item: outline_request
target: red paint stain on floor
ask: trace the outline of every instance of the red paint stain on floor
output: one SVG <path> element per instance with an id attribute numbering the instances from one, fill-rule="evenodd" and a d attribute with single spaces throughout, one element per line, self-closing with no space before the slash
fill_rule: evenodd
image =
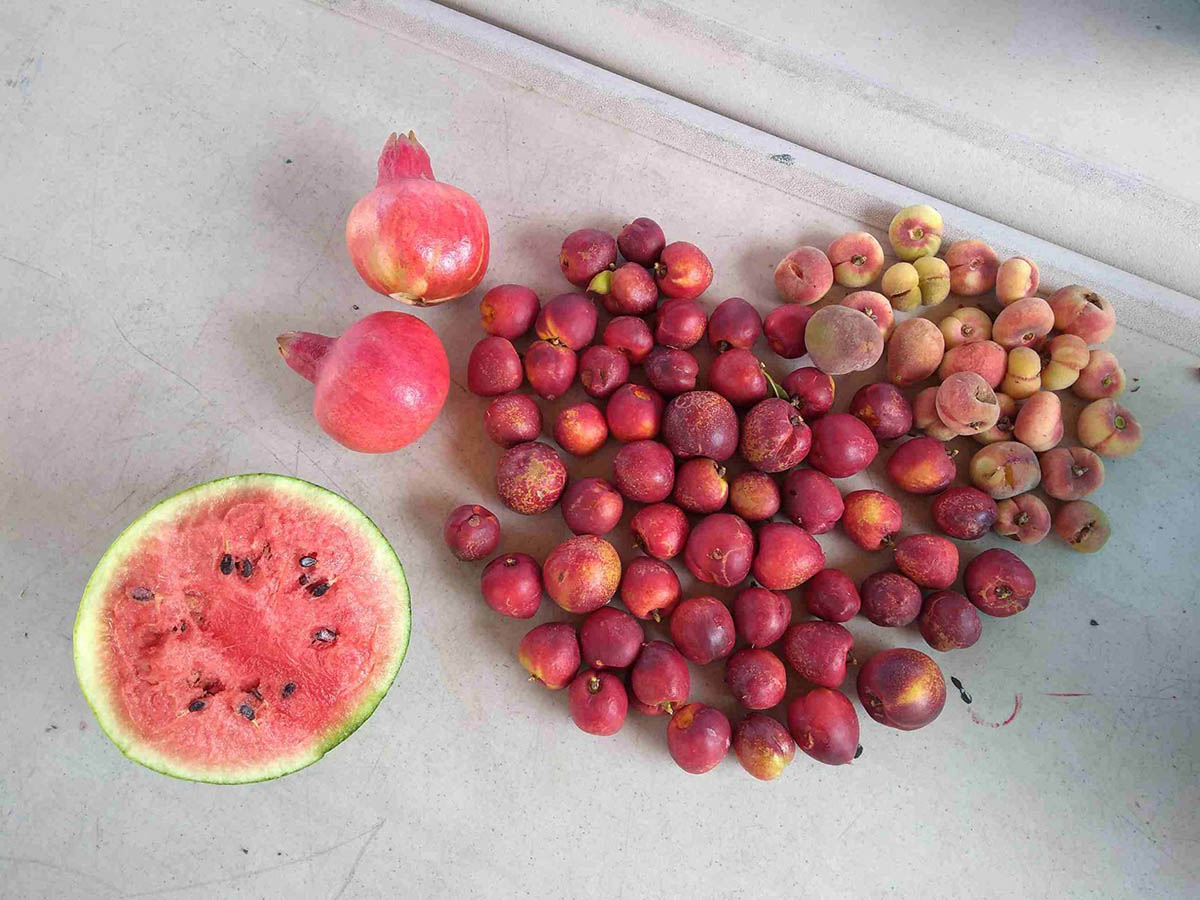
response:
<path id="1" fill-rule="evenodd" d="M 1012 712 L 1008 718 L 1000 722 L 989 722 L 979 717 L 974 710 L 974 708 L 969 708 L 970 717 L 973 723 L 994 728 L 998 728 L 1009 724 L 1014 720 L 1021 708 L 1022 704 L 1022 695 L 1018 693 L 1014 695 L 1014 707 Z"/>

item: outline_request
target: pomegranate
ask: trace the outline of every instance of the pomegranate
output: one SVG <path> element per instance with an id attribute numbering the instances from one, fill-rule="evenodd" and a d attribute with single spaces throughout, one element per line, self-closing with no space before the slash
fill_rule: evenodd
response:
<path id="1" fill-rule="evenodd" d="M 449 364 L 439 337 L 425 322 L 411 315 L 391 310 L 369 314 L 337 338 L 306 332 L 288 332 L 277 337 L 280 354 L 290 367 L 315 384 L 313 409 L 320 428 L 344 446 L 360 452 L 383 453 L 400 449 L 420 437 L 440 413 L 449 389 Z"/>
<path id="2" fill-rule="evenodd" d="M 490 242 L 487 221 L 476 199 L 461 189 L 435 180 L 428 154 L 411 131 L 404 137 L 391 134 L 379 157 L 377 186 L 353 206 L 346 224 L 346 240 L 351 259 L 363 280 L 375 291 L 416 306 L 433 306 L 464 295 L 480 283 L 488 267 Z"/>

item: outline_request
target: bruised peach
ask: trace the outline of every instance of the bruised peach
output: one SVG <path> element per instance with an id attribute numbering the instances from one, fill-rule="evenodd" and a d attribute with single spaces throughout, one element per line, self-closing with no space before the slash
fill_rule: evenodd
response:
<path id="1" fill-rule="evenodd" d="M 960 346 L 990 340 L 992 321 L 987 313 L 977 307 L 961 306 L 943 318 L 938 327 L 942 331 L 947 349 Z"/>
<path id="2" fill-rule="evenodd" d="M 917 269 L 909 262 L 896 262 L 884 272 L 880 285 L 882 294 L 887 297 L 891 306 L 897 311 L 910 311 L 921 305 L 922 297 L 920 286 L 920 276 Z"/>
<path id="3" fill-rule="evenodd" d="M 685 658 L 698 665 L 705 665 L 715 660 L 727 657 L 733 650 L 736 640 L 735 624 L 727 607 L 718 599 L 706 596 L 688 598 L 682 601 L 671 614 L 669 629 L 673 643 Z"/>
<path id="4" fill-rule="evenodd" d="M 561 622 L 550 622 L 535 627 L 524 636 L 518 646 L 518 660 L 530 675 L 530 680 L 540 681 L 549 690 L 562 690 L 572 681 L 580 665 L 581 657 L 576 629 L 573 625 Z"/>
<path id="5" fill-rule="evenodd" d="M 586 348 L 580 356 L 578 365 L 580 382 L 585 392 L 590 396 L 596 398 L 607 398 L 629 379 L 630 369 L 630 362 L 626 355 L 615 349 L 604 345 L 596 345 Z"/>
<path id="6" fill-rule="evenodd" d="M 659 435 L 665 402 L 660 394 L 651 388 L 639 385 L 625 384 L 618 388 L 606 404 L 605 417 L 610 434 L 619 441 L 628 442 L 653 439 Z"/>
<path id="7" fill-rule="evenodd" d="M 958 436 L 957 432 L 942 422 L 936 408 L 936 399 L 939 387 L 929 387 L 920 391 L 914 400 L 913 409 L 914 425 L 927 436 L 939 441 L 948 441 Z"/>
<path id="8" fill-rule="evenodd" d="M 901 444 L 893 453 L 887 464 L 887 474 L 894 484 L 909 493 L 928 494 L 939 492 L 949 485 L 957 473 L 954 457 L 958 451 L 946 447 L 941 441 L 928 437 L 918 437 Z"/>
<path id="9" fill-rule="evenodd" d="M 976 540 L 991 530 L 999 515 L 997 504 L 993 499 L 976 488 L 968 486 L 951 487 L 935 497 L 931 505 L 931 513 L 936 526 L 944 533 L 959 540 Z"/>
<path id="10" fill-rule="evenodd" d="M 687 350 L 699 342 L 703 336 L 706 328 L 707 318 L 702 306 L 696 300 L 681 297 L 667 300 L 659 308 L 656 315 L 654 332 L 656 341 L 660 345 L 676 349 Z"/>
<path id="11" fill-rule="evenodd" d="M 996 617 L 1008 617 L 1026 609 L 1036 589 L 1036 581 L 1030 568 L 1010 551 L 1002 549 L 990 549 L 976 556 L 966 567 L 963 577 L 964 588 L 969 601 L 983 613 Z"/>
<path id="12" fill-rule="evenodd" d="M 594 535 L 586 534 L 571 538 L 557 546 L 547 557 L 543 565 L 543 582 L 546 593 L 565 611 L 577 613 L 587 613 L 606 605 L 616 593 L 621 580 L 621 562 L 616 550 L 610 543 Z"/>
<path id="13" fill-rule="evenodd" d="M 905 207 L 897 212 L 889 225 L 888 234 L 889 241 L 897 257 L 902 260 L 911 261 L 924 257 L 935 257 L 941 245 L 943 226 L 942 216 L 930 206 L 922 204 Z"/>
<path id="14" fill-rule="evenodd" d="M 1057 535 L 1077 552 L 1091 553 L 1100 550 L 1107 541 L 1111 531 L 1110 523 L 1107 516 L 1099 507 L 1087 501 L 1079 500 L 1068 503 L 1059 509 L 1054 518 L 1054 529 Z"/>
<path id="15" fill-rule="evenodd" d="M 691 513 L 706 514 L 716 512 L 725 505 L 729 494 L 729 484 L 725 477 L 726 471 L 724 467 L 710 459 L 699 457 L 685 461 L 676 471 L 673 499 L 683 509 Z"/>
<path id="16" fill-rule="evenodd" d="M 820 545 L 808 532 L 791 523 L 768 522 L 759 529 L 757 537 L 757 551 L 754 557 L 751 570 L 753 577 L 764 587 L 770 590 L 789 590 L 799 586 L 825 567 L 825 557 Z"/>
<path id="17" fill-rule="evenodd" d="M 921 295 L 921 302 L 923 306 L 933 306 L 942 303 L 949 294 L 951 285 L 949 267 L 945 260 L 935 257 L 921 257 L 912 263 L 920 278 L 918 283 Z"/>
<path id="18" fill-rule="evenodd" d="M 543 512 L 549 509 L 557 502 L 565 487 L 567 479 L 567 470 L 558 454 L 547 445 L 539 442 L 529 442 L 514 446 L 505 452 L 498 463 L 495 480 L 497 491 L 505 505 L 519 514 L 531 515 Z"/>
<path id="19" fill-rule="evenodd" d="M 679 554 L 683 549 L 690 531 L 690 526 L 686 516 L 680 508 L 670 503 L 655 503 L 644 507 L 634 514 L 630 522 L 630 528 L 635 545 L 651 556 L 660 559 L 669 559 Z"/>
<path id="20" fill-rule="evenodd" d="M 809 305 L 821 299 L 830 289 L 834 280 L 833 266 L 825 253 L 818 248 L 809 246 L 801 246 L 787 254 L 777 265 L 774 274 L 775 285 L 780 297 L 790 303 Z"/>
<path id="21" fill-rule="evenodd" d="M 965 649 L 975 644 L 981 635 L 982 625 L 978 612 L 962 594 L 948 590 L 941 590 L 932 593 L 925 598 L 918 620 L 919 629 L 926 642 L 936 650 L 945 652 L 955 649 Z"/>
<path id="22" fill-rule="evenodd" d="M 860 670 L 857 680 L 857 693 L 866 712 L 878 723 L 901 730 L 915 730 L 928 724 L 938 717 L 944 706 L 946 697 L 945 682 L 939 667 L 930 657 L 919 651 L 907 648 L 895 648 L 878 652 L 868 660 Z"/>
<path id="23" fill-rule="evenodd" d="M 838 303 L 842 305 L 859 311 L 866 315 L 874 321 L 885 341 L 890 334 L 894 324 L 894 316 L 892 306 L 888 300 L 883 294 L 873 291 L 862 290 L 849 293 Z"/>
<path id="24" fill-rule="evenodd" d="M 973 436 L 976 441 L 982 444 L 988 444 L 1013 440 L 1013 426 L 1017 410 L 1017 403 L 1010 395 L 997 391 L 996 396 L 1000 412 L 1000 415 L 995 425 L 988 429 Z"/>
<path id="25" fill-rule="evenodd" d="M 1014 424 L 1014 437 L 1036 452 L 1043 452 L 1055 446 L 1061 441 L 1064 431 L 1061 408 L 1061 402 L 1056 394 L 1048 391 L 1039 391 L 1028 398 L 1018 412 Z"/>
<path id="26" fill-rule="evenodd" d="M 866 468 L 874 459 L 878 452 L 878 443 L 869 428 L 854 416 L 845 413 L 822 416 L 812 424 L 812 444 L 808 459 L 809 465 L 831 478 L 849 477 Z"/>
<path id="27" fill-rule="evenodd" d="M 783 358 L 793 359 L 806 355 L 806 334 L 807 324 L 815 312 L 810 307 L 791 304 L 778 307 L 764 318 L 763 330 L 770 349 Z"/>
<path id="28" fill-rule="evenodd" d="M 575 456 L 585 456 L 594 453 L 602 447 L 607 440 L 609 431 L 603 413 L 592 403 L 579 403 L 561 410 L 555 420 L 552 433 L 557 443 L 565 450 Z"/>
<path id="29" fill-rule="evenodd" d="M 861 610 L 864 616 L 874 624 L 884 627 L 898 627 L 908 625 L 916 619 L 921 609 L 921 591 L 917 584 L 904 575 L 892 572 L 878 572 L 867 577 L 860 586 Z"/>
<path id="30" fill-rule="evenodd" d="M 781 381 L 781 386 L 793 402 L 802 417 L 811 420 L 827 413 L 833 404 L 836 390 L 833 378 L 815 367 L 800 367 L 791 372 Z"/>
<path id="31" fill-rule="evenodd" d="M 787 707 L 788 728 L 800 749 L 815 760 L 830 765 L 849 765 L 858 753 L 860 732 L 858 718 L 852 703 L 843 693 L 819 686 L 792 700 Z"/>
<path id="32" fill-rule="evenodd" d="M 631 562 L 623 574 L 620 586 L 620 599 L 628 611 L 638 619 L 660 621 L 672 612 L 681 599 L 681 586 L 675 571 L 665 562 L 647 557 L 638 557 Z"/>
<path id="33" fill-rule="evenodd" d="M 664 412 L 662 433 L 664 440 L 674 454 L 681 459 L 704 455 L 719 462 L 727 460 L 737 448 L 739 433 L 738 417 L 729 401 L 713 391 L 690 391 L 679 395 L 669 402 Z"/>
<path id="34" fill-rule="evenodd" d="M 809 621 L 790 626 L 783 636 L 783 652 L 787 661 L 802 678 L 816 685 L 835 688 L 842 684 L 845 678 L 847 662 L 853 647 L 853 636 L 845 627 L 836 623 L 820 621 Z"/>
<path id="35" fill-rule="evenodd" d="M 688 536 L 684 552 L 684 562 L 690 572 L 701 581 L 723 587 L 731 587 L 741 582 L 750 571 L 755 547 L 754 536 L 746 522 L 736 515 L 725 513 L 717 513 L 705 517 L 693 528 Z"/>
<path id="36" fill-rule="evenodd" d="M 587 534 L 601 536 L 612 530 L 619 522 L 623 512 L 623 500 L 619 492 L 603 478 L 589 477 L 572 482 L 562 494 L 561 509 L 564 520 L 570 530 L 576 535 Z"/>
<path id="37" fill-rule="evenodd" d="M 711 346 L 719 352 L 734 349 L 750 350 L 763 332 L 762 318 L 756 309 L 742 297 L 730 297 L 720 303 L 709 317 L 707 337 Z"/>
<path id="38" fill-rule="evenodd" d="M 860 419 L 872 432 L 878 441 L 892 440 L 908 432 L 913 426 L 913 414 L 911 406 L 901 391 L 893 385 L 885 382 L 878 382 L 861 387 L 851 399 L 849 413 Z"/>
<path id="39" fill-rule="evenodd" d="M 921 587 L 939 589 L 948 587 L 956 580 L 958 573 L 959 554 L 956 545 L 948 539 L 939 535 L 927 534 L 918 534 L 906 537 L 899 541 L 894 548 L 894 560 L 900 571 Z"/>
<path id="40" fill-rule="evenodd" d="M 944 337 L 936 325 L 924 318 L 912 318 L 896 325 L 887 343 L 887 368 L 888 380 L 900 386 L 913 385 L 935 373 L 942 360 L 945 348 Z"/>
<path id="41" fill-rule="evenodd" d="M 841 520 L 844 531 L 854 543 L 866 550 L 878 550 L 885 546 L 892 546 L 903 523 L 902 509 L 896 500 L 881 492 L 873 490 L 853 491 L 844 498 L 845 509 Z"/>
<path id="42" fill-rule="evenodd" d="M 593 341 L 597 325 L 597 310 L 592 300 L 584 294 L 574 293 L 564 293 L 554 297 L 543 306 L 536 320 L 535 329 L 537 337 L 554 345 L 578 352 Z"/>
<path id="43" fill-rule="evenodd" d="M 770 520 L 779 510 L 781 503 L 780 491 L 774 479 L 768 474 L 754 470 L 738 473 L 730 483 L 729 504 L 733 512 L 749 522 Z"/>
<path id="44" fill-rule="evenodd" d="M 1005 376 L 1000 386 L 1002 391 L 1015 400 L 1022 400 L 1041 390 L 1041 360 L 1037 352 L 1030 347 L 1014 347 L 1008 354 Z"/>
<path id="45" fill-rule="evenodd" d="M 538 405 L 527 396 L 516 394 L 508 394 L 493 399 L 485 412 L 484 421 L 485 431 L 491 440 L 503 447 L 508 448 L 520 443 L 534 441 L 539 436 L 542 426 L 542 416 Z"/>
<path id="46" fill-rule="evenodd" d="M 1042 388 L 1046 390 L 1055 391 L 1064 389 L 1073 385 L 1089 362 L 1089 353 L 1086 343 L 1078 336 L 1067 334 L 1060 334 L 1053 337 L 1041 350 L 1043 365 L 1041 374 Z"/>
<path id="47" fill-rule="evenodd" d="M 783 498 L 782 506 L 784 515 L 797 525 L 812 534 L 822 534 L 831 530 L 842 516 L 844 507 L 842 496 L 828 475 L 811 468 L 796 468 L 789 472 L 785 478 L 782 494 Z"/>
<path id="48" fill-rule="evenodd" d="M 938 377 L 944 381 L 956 372 L 972 372 L 980 375 L 992 390 L 999 388 L 1007 371 L 1008 355 L 1001 346 L 989 340 L 966 344 L 962 344 L 947 351 L 938 369 Z"/>
<path id="49" fill-rule="evenodd" d="M 878 241 L 871 235 L 865 232 L 854 232 L 840 236 L 831 243 L 827 252 L 828 260 L 833 268 L 834 279 L 838 285 L 851 288 L 862 288 L 874 281 L 882 271 L 884 260 L 883 250 Z"/>
<path id="50" fill-rule="evenodd" d="M 1072 501 L 1081 499 L 1099 488 L 1104 483 L 1105 473 L 1103 461 L 1097 454 L 1087 448 L 1075 447 L 1071 448 L 1056 448 L 1042 454 L 1040 460 L 1043 488 L 1048 495 L 1058 500 Z"/>
<path id="51" fill-rule="evenodd" d="M 611 347 L 626 355 L 631 364 L 641 364 L 654 347 L 653 336 L 647 323 L 642 319 L 635 316 L 617 316 L 606 325 L 602 337 L 604 345 Z"/>
<path id="52" fill-rule="evenodd" d="M 699 369 L 699 365 L 695 357 L 687 351 L 673 348 L 655 347 L 647 356 L 643 364 L 644 370 L 651 387 L 665 396 L 675 396 L 694 389 Z"/>
<path id="53" fill-rule="evenodd" d="M 1108 300 L 1094 291 L 1079 285 L 1069 285 L 1054 292 L 1047 301 L 1053 313 L 1055 328 L 1062 332 L 1080 337 L 1089 345 L 1104 343 L 1111 336 L 1115 328 L 1115 313 L 1111 304 Z"/>
<path id="54" fill-rule="evenodd" d="M 720 353 L 710 364 L 708 375 L 708 387 L 728 399 L 734 406 L 743 407 L 750 406 L 767 397 L 769 392 L 768 381 L 764 370 L 756 356 L 747 349 L 733 348 Z"/>
<path id="55" fill-rule="evenodd" d="M 1109 351 L 1097 349 L 1090 351 L 1087 363 L 1072 386 L 1073 393 L 1085 400 L 1095 400 L 1117 397 L 1124 391 L 1126 384 L 1126 376 L 1116 357 Z"/>
<path id="56" fill-rule="evenodd" d="M 547 341 L 539 340 L 533 342 L 526 350 L 524 360 L 525 375 L 533 391 L 545 399 L 553 400 L 563 395 L 570 387 L 576 375 L 578 361 L 576 353 L 568 347 L 555 345 Z"/>
<path id="57" fill-rule="evenodd" d="M 792 403 L 773 397 L 760 401 L 747 413 L 742 422 L 739 446 L 742 457 L 755 469 L 770 473 L 781 472 L 795 467 L 807 456 L 812 442 L 811 430 Z"/>
<path id="58" fill-rule="evenodd" d="M 1008 537 L 1023 544 L 1036 544 L 1045 538 L 1051 528 L 1051 517 L 1045 503 L 1038 497 L 1030 492 L 1002 500 L 997 504 L 998 514 L 994 529 L 997 534 Z"/>
<path id="59" fill-rule="evenodd" d="M 744 707 L 754 710 L 770 709 L 782 702 L 786 690 L 787 678 L 784 666 L 777 656 L 769 650 L 758 648 L 744 648 L 731 655 L 726 663 L 725 682 L 734 698 Z"/>
<path id="60" fill-rule="evenodd" d="M 976 452 L 970 462 L 969 471 L 972 484 L 997 501 L 1034 489 L 1040 481 L 1040 468 L 1034 451 L 1024 444 L 1013 441 L 1003 441 L 988 445 Z"/>
<path id="61" fill-rule="evenodd" d="M 1143 439 L 1141 426 L 1127 408 L 1113 399 L 1099 399 L 1087 405 L 1079 414 L 1076 425 L 1078 438 L 1083 445 L 1104 457 L 1117 458 L 1130 456 L 1141 446 Z"/>
<path id="62" fill-rule="evenodd" d="M 999 418 L 999 406 L 993 389 L 981 375 L 972 371 L 961 371 L 950 374 L 942 383 L 934 399 L 939 418 L 957 434 L 964 435 L 976 434 L 993 426 Z"/>
<path id="63" fill-rule="evenodd" d="M 604 295 L 603 304 L 606 310 L 614 316 L 630 315 L 641 316 L 653 311 L 658 301 L 658 288 L 651 273 L 644 267 L 634 262 L 627 262 L 611 272 L 608 292 Z"/>
<path id="64" fill-rule="evenodd" d="M 836 375 L 868 369 L 878 361 L 884 349 L 883 337 L 873 321 L 863 313 L 845 306 L 834 305 L 824 307 L 815 312 L 808 324 L 805 334 L 808 352 L 817 368 L 829 375 Z"/>
<path id="65" fill-rule="evenodd" d="M 1007 259 L 1000 265 L 996 276 L 995 291 L 997 299 L 1005 306 L 1036 293 L 1040 278 L 1037 265 L 1030 259 L 1020 256 Z"/>
<path id="66" fill-rule="evenodd" d="M 663 294 L 671 298 L 694 299 L 704 292 L 712 282 L 713 268 L 707 256 L 696 246 L 688 242 L 678 241 L 665 245 L 653 267 L 656 283 Z"/>
<path id="67" fill-rule="evenodd" d="M 789 732 L 774 717 L 758 712 L 749 715 L 734 727 L 732 742 L 733 751 L 746 771 L 759 780 L 770 781 L 778 777 L 794 758 L 796 744 Z"/>
<path id="68" fill-rule="evenodd" d="M 679 767 L 690 774 L 704 774 L 716 766 L 727 755 L 731 741 L 731 726 L 725 714 L 713 707 L 698 702 L 686 705 L 673 715 L 667 730 L 667 743 L 670 754 Z"/>
<path id="69" fill-rule="evenodd" d="M 1038 347 L 1054 326 L 1054 314 L 1046 301 L 1037 297 L 1026 297 L 1006 306 L 997 316 L 993 324 L 992 336 L 995 341 L 1008 350 L 1018 347 Z"/>
<path id="70" fill-rule="evenodd" d="M 945 254 L 945 260 L 950 270 L 950 288 L 953 293 L 964 296 L 977 296 L 985 293 L 995 286 L 998 267 L 998 259 L 994 250 L 981 240 L 959 240 L 948 248 Z"/>
<path id="71" fill-rule="evenodd" d="M 612 482 L 625 498 L 641 503 L 655 503 L 665 500 L 671 493 L 674 482 L 674 459 L 668 447 L 655 441 L 645 440 L 626 444 L 617 452 L 612 461 Z"/>
<path id="72" fill-rule="evenodd" d="M 850 620 L 861 610 L 861 598 L 857 587 L 849 576 L 840 570 L 827 568 L 816 574 L 806 583 L 804 592 L 806 609 L 812 615 L 822 620 L 841 623 Z"/>
<path id="73" fill-rule="evenodd" d="M 758 586 L 753 586 L 740 591 L 735 597 L 733 605 L 733 616 L 737 634 L 752 647 L 766 647 L 779 640 L 790 623 L 792 612 L 791 602 L 787 595 Z"/>

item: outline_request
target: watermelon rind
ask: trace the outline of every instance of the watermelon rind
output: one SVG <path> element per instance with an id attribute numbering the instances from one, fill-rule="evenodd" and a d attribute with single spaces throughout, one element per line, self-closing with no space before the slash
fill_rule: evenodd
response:
<path id="1" fill-rule="evenodd" d="M 309 766 L 347 738 L 371 716 L 394 681 L 407 652 L 411 628 L 411 606 L 409 589 L 402 564 L 389 542 L 372 520 L 347 499 L 321 486 L 293 477 L 268 472 L 228 476 L 193 486 L 158 503 L 125 528 L 100 559 L 83 592 L 74 627 L 74 662 L 81 689 L 102 730 L 126 757 L 156 772 L 183 780 L 223 784 L 241 784 L 271 780 Z M 106 585 L 127 552 L 155 527 L 169 522 L 190 502 L 202 501 L 206 495 L 244 488 L 258 488 L 289 493 L 367 537 L 375 552 L 374 571 L 392 578 L 395 590 L 396 640 L 374 683 L 359 705 L 341 722 L 314 737 L 311 745 L 268 765 L 240 765 L 235 761 L 226 767 L 192 766 L 148 747 L 132 732 L 111 698 L 102 654 L 105 644 L 104 602 Z"/>

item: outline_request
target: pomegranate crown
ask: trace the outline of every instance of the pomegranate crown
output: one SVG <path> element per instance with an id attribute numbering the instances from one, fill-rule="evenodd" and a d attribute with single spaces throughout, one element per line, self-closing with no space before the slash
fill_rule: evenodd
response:
<path id="1" fill-rule="evenodd" d="M 400 179 L 421 177 L 435 180 L 432 170 L 429 155 L 416 138 L 415 132 L 410 131 L 405 135 L 391 134 L 381 152 L 378 162 L 378 175 L 377 186 Z"/>

